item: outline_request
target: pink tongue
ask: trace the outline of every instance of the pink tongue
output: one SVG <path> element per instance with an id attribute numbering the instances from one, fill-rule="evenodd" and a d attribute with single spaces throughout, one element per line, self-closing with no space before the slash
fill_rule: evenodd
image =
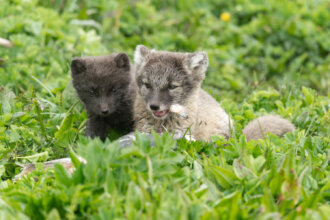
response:
<path id="1" fill-rule="evenodd" d="M 153 113 L 158 117 L 164 116 L 166 113 L 166 111 L 158 111 Z"/>

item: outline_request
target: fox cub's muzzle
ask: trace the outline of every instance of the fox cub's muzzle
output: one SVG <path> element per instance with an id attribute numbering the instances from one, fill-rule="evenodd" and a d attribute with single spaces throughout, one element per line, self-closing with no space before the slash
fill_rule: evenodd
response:
<path id="1" fill-rule="evenodd" d="M 150 92 L 148 97 L 147 100 L 147 107 L 152 113 L 154 117 L 158 119 L 162 119 L 166 118 L 169 111 L 169 107 L 171 103 L 167 93 L 166 95 L 165 92 L 159 91 L 152 91 L 154 92 Z"/>

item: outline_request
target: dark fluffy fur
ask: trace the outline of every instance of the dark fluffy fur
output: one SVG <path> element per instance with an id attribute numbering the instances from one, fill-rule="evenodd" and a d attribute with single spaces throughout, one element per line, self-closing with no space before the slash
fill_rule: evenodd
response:
<path id="1" fill-rule="evenodd" d="M 80 99 L 84 104 L 88 117 L 85 135 L 91 137 L 99 137 L 103 140 L 105 139 L 109 128 L 114 129 L 118 132 L 125 133 L 132 131 L 134 123 L 132 110 L 134 105 L 135 95 L 135 88 L 131 73 L 131 68 L 128 56 L 124 53 L 119 53 L 106 56 L 89 57 L 79 58 L 74 58 L 71 63 L 71 68 L 73 81 L 73 85 Z"/>

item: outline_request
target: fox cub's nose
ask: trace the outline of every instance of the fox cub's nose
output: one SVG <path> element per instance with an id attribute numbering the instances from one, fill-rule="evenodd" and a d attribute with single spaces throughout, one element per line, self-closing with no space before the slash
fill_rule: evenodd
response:
<path id="1" fill-rule="evenodd" d="M 101 102 L 100 105 L 100 110 L 103 115 L 105 115 L 109 113 L 109 109 L 108 105 L 104 102 Z"/>
<path id="2" fill-rule="evenodd" d="M 150 109 L 155 111 L 159 110 L 159 106 L 154 104 L 150 104 Z"/>
<path id="3" fill-rule="evenodd" d="M 109 113 L 109 109 L 107 108 L 102 108 L 101 111 L 102 114 L 105 115 Z"/>

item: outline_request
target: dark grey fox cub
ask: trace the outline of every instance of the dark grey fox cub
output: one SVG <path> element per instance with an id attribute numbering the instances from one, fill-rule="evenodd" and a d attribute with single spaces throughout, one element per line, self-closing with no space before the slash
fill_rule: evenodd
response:
<path id="1" fill-rule="evenodd" d="M 91 137 L 100 137 L 103 141 L 106 137 L 107 131 L 110 127 L 120 133 L 127 133 L 133 130 L 134 123 L 132 110 L 134 105 L 135 95 L 135 91 L 134 80 L 132 80 L 131 67 L 128 56 L 124 53 L 118 53 L 105 56 L 74 58 L 71 62 L 71 69 L 73 81 L 73 85 L 80 99 L 84 104 L 88 117 L 85 135 Z"/>

